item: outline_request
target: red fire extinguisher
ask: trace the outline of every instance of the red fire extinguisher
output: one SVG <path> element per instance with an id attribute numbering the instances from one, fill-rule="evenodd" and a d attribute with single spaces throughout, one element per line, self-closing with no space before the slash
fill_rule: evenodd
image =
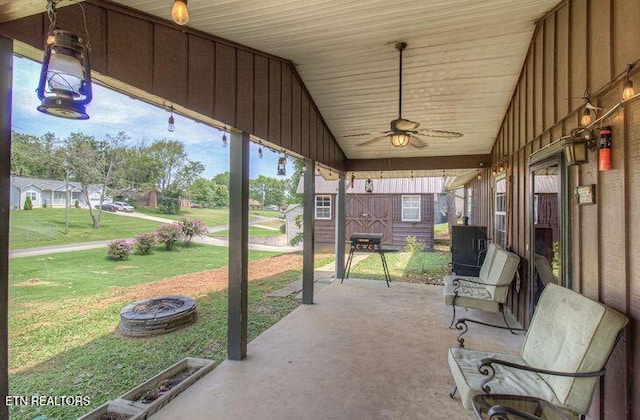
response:
<path id="1" fill-rule="evenodd" d="M 607 126 L 600 129 L 600 136 L 598 156 L 599 156 L 599 171 L 606 171 L 611 169 L 611 146 L 611 127 Z"/>

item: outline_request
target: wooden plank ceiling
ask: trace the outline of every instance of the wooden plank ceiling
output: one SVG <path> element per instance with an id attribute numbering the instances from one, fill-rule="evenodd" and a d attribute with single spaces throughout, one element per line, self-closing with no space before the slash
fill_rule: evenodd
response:
<path id="1" fill-rule="evenodd" d="M 188 4 L 192 28 L 254 48 L 292 61 L 336 139 L 349 159 L 420 157 L 484 154 L 490 153 L 526 55 L 536 21 L 556 6 L 560 0 L 369 0 L 316 0 L 309 2 L 294 0 L 224 0 L 213 2 L 206 0 L 190 0 Z M 398 117 L 398 53 L 393 46 L 398 40 L 409 43 L 404 55 L 403 117 L 421 123 L 420 127 L 461 132 L 463 137 L 451 140 L 427 137 L 428 147 L 421 149 L 392 147 L 386 139 L 367 146 L 357 145 L 388 130 L 390 121 Z M 122 0 L 117 3 L 169 20 L 172 0 Z M 18 5 L 46 2 L 0 0 L 0 21 L 12 19 Z M 367 136 L 351 137 L 362 133 L 373 133 Z"/>

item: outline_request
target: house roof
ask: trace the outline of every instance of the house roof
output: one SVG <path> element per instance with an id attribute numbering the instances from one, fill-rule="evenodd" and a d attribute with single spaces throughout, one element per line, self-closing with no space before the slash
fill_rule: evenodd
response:
<path id="1" fill-rule="evenodd" d="M 427 178 L 378 178 L 372 179 L 373 185 L 373 190 L 372 194 L 416 194 L 439 193 L 443 192 L 443 186 L 444 182 L 442 177 L 431 177 Z M 316 175 L 315 180 L 315 194 L 337 194 L 338 180 L 326 180 L 322 176 Z M 346 181 L 346 194 L 363 194 L 367 192 L 364 190 L 366 180 L 362 179 L 354 179 L 352 188 L 350 179 Z M 297 189 L 297 193 L 304 193 L 304 173 L 300 180 Z"/>
<path id="2" fill-rule="evenodd" d="M 65 191 L 65 181 L 63 180 L 40 179 L 15 176 L 11 176 L 11 183 L 15 186 L 21 190 L 31 185 L 35 186 L 41 190 L 50 190 L 57 191 L 55 190 Z M 81 185 L 77 182 L 69 181 L 68 183 L 70 191 L 81 191 Z"/>

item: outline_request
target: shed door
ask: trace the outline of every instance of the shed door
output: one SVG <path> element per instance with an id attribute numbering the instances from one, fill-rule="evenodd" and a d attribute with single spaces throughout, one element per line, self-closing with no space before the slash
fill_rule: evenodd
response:
<path id="1" fill-rule="evenodd" d="M 346 233 L 348 238 L 354 233 L 383 233 L 383 243 L 391 243 L 392 239 L 392 234 L 391 207 L 392 201 L 390 196 L 386 195 L 348 195 L 346 199 Z"/>

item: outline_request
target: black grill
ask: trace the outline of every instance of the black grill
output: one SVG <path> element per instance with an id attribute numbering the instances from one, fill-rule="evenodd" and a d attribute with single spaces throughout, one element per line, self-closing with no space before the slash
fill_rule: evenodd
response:
<path id="1" fill-rule="evenodd" d="M 353 233 L 350 238 L 351 243 L 351 247 L 357 250 L 368 250 L 373 251 L 379 249 L 382 241 L 383 234 L 379 233 Z"/>

